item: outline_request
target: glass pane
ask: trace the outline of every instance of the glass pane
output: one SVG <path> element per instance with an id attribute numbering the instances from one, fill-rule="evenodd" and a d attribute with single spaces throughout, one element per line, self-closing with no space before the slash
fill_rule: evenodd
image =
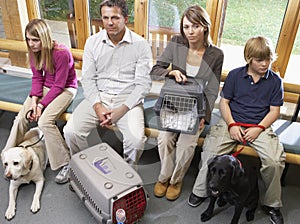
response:
<path id="1" fill-rule="evenodd" d="M 53 38 L 60 43 L 62 43 L 69 47 L 71 47 L 70 39 L 67 21 L 67 16 L 69 12 L 68 1 L 64 0 L 39 0 L 39 5 L 40 9 L 41 17 L 45 19 L 50 26 L 52 30 L 53 34 Z"/>
<path id="2" fill-rule="evenodd" d="M 230 70 L 237 67 L 245 65 L 245 62 L 243 54 L 243 49 L 246 42 L 251 36 L 262 35 L 270 38 L 275 46 L 276 46 L 278 40 L 279 34 L 287 4 L 287 0 L 246 0 L 235 0 L 233 1 L 229 0 L 228 2 L 225 19 L 223 32 L 221 42 L 221 47 L 224 51 L 224 61 L 223 70 Z"/>
<path id="3" fill-rule="evenodd" d="M 6 36 L 4 30 L 4 28 L 2 20 L 2 10 L 0 10 L 0 38 L 4 38 L 5 40 Z"/>
<path id="4" fill-rule="evenodd" d="M 102 1 L 103 0 L 90 0 L 90 16 L 92 20 L 92 27 L 93 25 L 93 20 L 98 20 L 100 19 L 100 15 L 99 6 Z M 133 28 L 134 18 L 134 0 L 130 0 L 126 1 L 128 6 L 129 22 L 132 26 Z M 94 30 L 93 30 L 94 32 L 96 31 Z"/>
<path id="5" fill-rule="evenodd" d="M 185 9 L 194 4 L 198 4 L 205 8 L 206 4 L 205 0 L 199 1 L 201 0 L 168 0 L 164 1 L 158 0 L 150 0 L 149 3 L 149 26 L 163 27 L 172 28 L 175 30 L 179 30 L 181 16 Z"/>
<path id="6" fill-rule="evenodd" d="M 167 43 L 175 33 L 180 33 L 180 22 L 181 16 L 186 8 L 192 5 L 197 4 L 205 8 L 206 6 L 206 0 L 199 1 L 201 0 L 167 0 L 163 1 L 159 0 L 149 0 L 149 14 L 148 31 L 149 31 L 148 35 L 148 39 L 151 46 L 154 60 L 155 60 L 157 56 L 161 54 Z"/>
<path id="7" fill-rule="evenodd" d="M 287 68 L 284 78 L 284 81 L 287 82 L 295 84 L 300 84 L 300 43 L 300 33 L 299 24 L 298 26 L 298 30 L 294 44 L 291 56 L 290 57 Z"/>

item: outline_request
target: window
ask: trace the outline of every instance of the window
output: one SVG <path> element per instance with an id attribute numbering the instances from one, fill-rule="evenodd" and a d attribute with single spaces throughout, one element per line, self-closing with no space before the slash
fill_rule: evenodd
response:
<path id="1" fill-rule="evenodd" d="M 287 0 L 246 0 L 239 0 L 231 1 L 229 0 L 227 6 L 223 32 L 220 46 L 224 51 L 224 61 L 223 70 L 230 70 L 237 67 L 245 65 L 245 62 L 243 54 L 243 49 L 246 42 L 252 36 L 262 35 L 270 38 L 276 48 L 276 46 L 287 4 Z"/>
<path id="2" fill-rule="evenodd" d="M 68 27 L 66 20 L 67 20 L 67 15 L 71 12 L 69 11 L 73 9 L 69 9 L 68 3 L 69 2 L 65 0 L 40 0 L 39 3 L 41 18 L 45 19 L 51 28 L 53 34 L 53 38 L 60 43 L 64 43 L 65 45 L 70 47 L 71 45 L 69 36 Z M 74 1 L 72 0 L 68 0 L 70 1 Z"/>
<path id="3" fill-rule="evenodd" d="M 90 0 L 90 16 L 92 20 L 95 19 L 101 19 L 100 16 L 99 6 L 102 1 L 103 0 L 94 0 L 92 1 Z M 133 24 L 134 20 L 134 0 L 128 0 L 125 2 L 127 2 L 129 18 L 129 23 Z"/>
<path id="4" fill-rule="evenodd" d="M 167 43 L 175 33 L 180 33 L 180 23 L 181 17 L 185 9 L 192 5 L 197 4 L 205 8 L 206 4 L 206 1 L 192 0 L 168 0 L 164 1 L 158 0 L 149 0 L 148 33 L 148 39 L 150 44 L 152 48 L 153 58 L 155 60 L 157 56 L 161 54 L 164 48 L 166 47 Z"/>
<path id="5" fill-rule="evenodd" d="M 298 26 L 298 30 L 294 44 L 291 56 L 290 57 L 287 68 L 284 78 L 284 81 L 290 83 L 296 84 L 300 84 L 300 35 L 299 24 Z"/>

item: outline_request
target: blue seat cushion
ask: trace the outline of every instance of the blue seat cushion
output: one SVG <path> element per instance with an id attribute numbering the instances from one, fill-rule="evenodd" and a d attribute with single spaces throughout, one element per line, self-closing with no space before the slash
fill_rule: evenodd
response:
<path id="1" fill-rule="evenodd" d="M 300 154 L 300 123 L 298 122 L 293 122 L 278 135 L 279 137 L 280 142 L 282 143 L 286 152 L 288 152 L 296 154 Z"/>
<path id="2" fill-rule="evenodd" d="M 30 92 L 31 88 L 31 78 L 28 78 L 10 75 L 4 73 L 0 73 L 0 101 L 3 101 L 22 105 Z M 79 103 L 84 99 L 83 92 L 81 85 L 79 85 L 77 94 L 70 105 L 65 112 L 72 113 Z"/>

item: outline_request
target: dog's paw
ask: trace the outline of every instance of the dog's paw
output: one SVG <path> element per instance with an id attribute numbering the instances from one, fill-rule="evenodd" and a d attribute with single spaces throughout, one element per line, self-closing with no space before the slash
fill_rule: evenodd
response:
<path id="1" fill-rule="evenodd" d="M 33 213 L 37 213 L 40 209 L 40 202 L 38 201 L 33 201 L 31 207 L 31 212 Z"/>
<path id="2" fill-rule="evenodd" d="M 248 210 L 246 213 L 246 219 L 248 222 L 254 220 L 255 213 L 256 212 L 252 210 Z"/>
<path id="3" fill-rule="evenodd" d="M 201 221 L 204 222 L 205 222 L 211 219 L 212 215 L 210 212 L 206 211 L 202 213 L 201 216 Z"/>
<path id="4" fill-rule="evenodd" d="M 227 203 L 227 202 L 223 197 L 219 197 L 217 201 L 217 205 L 220 207 L 222 207 L 226 205 Z"/>
<path id="5" fill-rule="evenodd" d="M 10 220 L 14 218 L 15 214 L 15 208 L 7 208 L 5 215 L 5 218 L 8 220 Z"/>

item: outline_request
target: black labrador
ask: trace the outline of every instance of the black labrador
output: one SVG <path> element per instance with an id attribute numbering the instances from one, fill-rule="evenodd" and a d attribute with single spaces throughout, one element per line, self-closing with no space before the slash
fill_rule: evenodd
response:
<path id="1" fill-rule="evenodd" d="M 258 178 L 256 173 L 251 171 L 250 169 L 245 171 L 240 162 L 237 158 L 231 155 L 222 155 L 220 156 L 216 156 L 208 161 L 207 186 L 208 191 L 210 196 L 210 202 L 208 208 L 201 215 L 201 221 L 205 222 L 213 216 L 213 212 L 216 200 L 218 199 L 217 203 L 219 207 L 220 206 L 225 206 L 227 202 L 235 206 L 235 209 L 231 224 L 237 224 L 240 218 L 243 208 L 247 207 L 246 218 L 248 222 L 254 219 L 255 211 L 258 205 L 259 195 L 258 182 Z"/>

